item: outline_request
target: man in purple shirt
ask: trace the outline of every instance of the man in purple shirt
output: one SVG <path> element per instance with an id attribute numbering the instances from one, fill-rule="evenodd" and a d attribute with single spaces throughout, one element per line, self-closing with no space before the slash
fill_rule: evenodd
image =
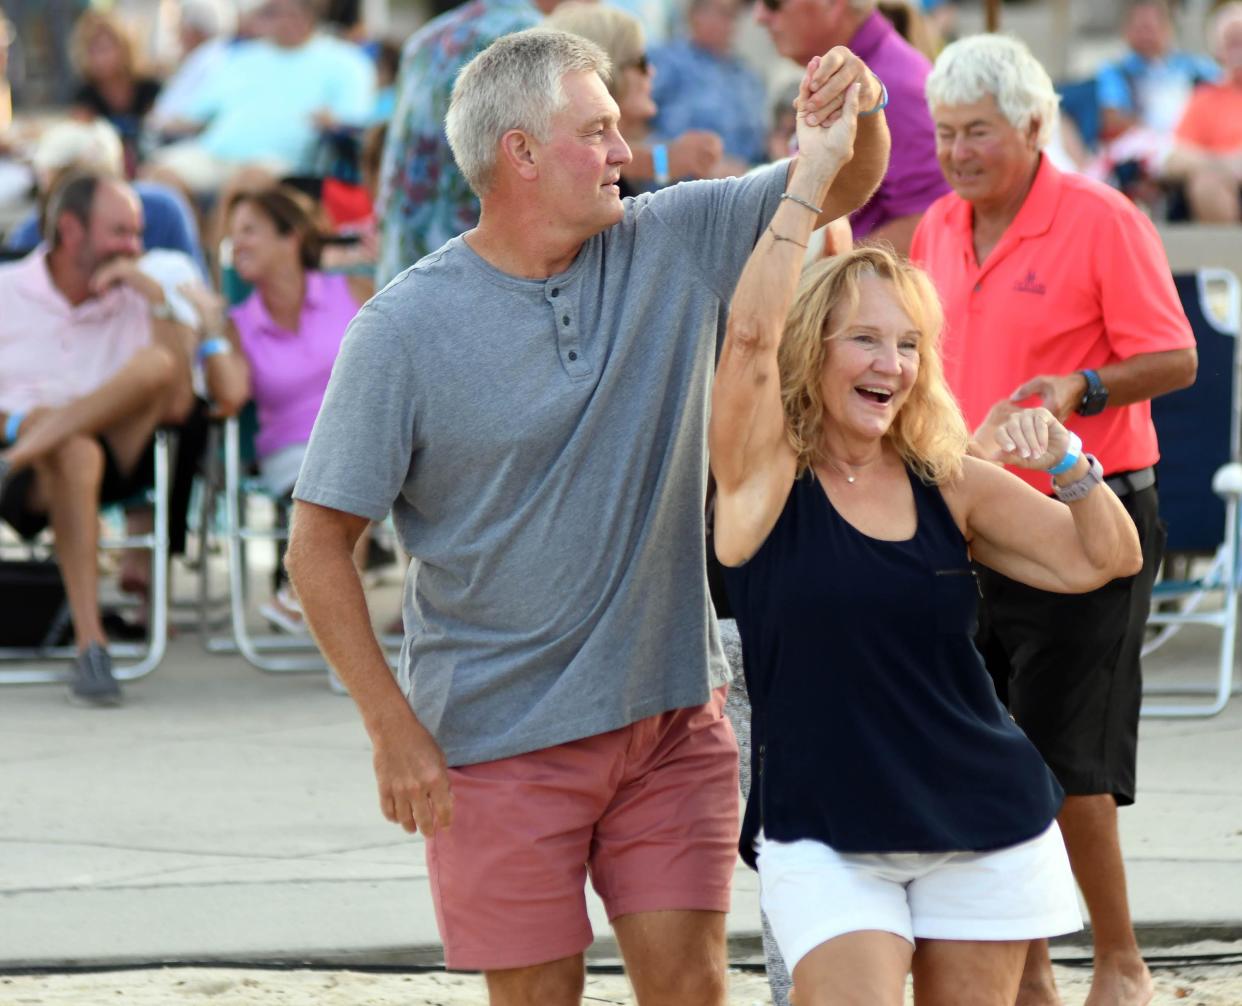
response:
<path id="1" fill-rule="evenodd" d="M 762 0 L 756 7 L 756 19 L 766 27 L 779 53 L 803 66 L 814 56 L 841 44 L 855 53 L 885 85 L 889 101 L 886 113 L 892 138 L 890 165 L 880 186 L 871 200 L 850 217 L 855 239 L 884 239 L 899 252 L 907 255 L 914 231 L 926 207 L 949 190 L 938 167 L 933 126 L 924 94 L 924 84 L 932 66 L 925 57 L 904 40 L 878 10 L 876 0 Z"/>

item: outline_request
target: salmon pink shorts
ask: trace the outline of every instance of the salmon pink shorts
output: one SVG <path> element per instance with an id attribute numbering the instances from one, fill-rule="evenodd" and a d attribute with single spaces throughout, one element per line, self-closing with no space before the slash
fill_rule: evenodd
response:
<path id="1" fill-rule="evenodd" d="M 732 728 L 723 714 L 726 688 L 721 687 L 704 706 L 670 711 L 607 733 L 503 759 L 450 769 L 454 811 L 452 827 L 426 840 L 427 858 L 433 897 L 447 968 L 490 971 L 547 963 L 582 953 L 594 939 L 584 895 L 588 875 L 611 920 L 633 913 L 673 910 L 728 911 L 730 885 L 736 860 L 739 820 L 738 751 Z"/>

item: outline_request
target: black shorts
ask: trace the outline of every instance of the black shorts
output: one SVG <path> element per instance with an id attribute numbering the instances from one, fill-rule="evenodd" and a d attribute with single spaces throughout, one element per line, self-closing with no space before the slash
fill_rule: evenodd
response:
<path id="1" fill-rule="evenodd" d="M 1002 701 L 1037 748 L 1068 795 L 1112 794 L 1119 806 L 1134 803 L 1137 735 L 1142 686 L 1140 657 L 1154 579 L 1164 551 L 1165 531 L 1158 515 L 1157 490 L 1153 487 L 1124 495 L 1121 500 L 1137 526 L 1144 557 L 1144 568 L 1135 576 L 1117 579 L 1088 594 L 1061 594 L 1042 591 L 1014 581 L 984 567 L 978 567 L 981 596 L 977 642 Z"/>
<path id="2" fill-rule="evenodd" d="M 122 470 L 110 446 L 103 437 L 95 437 L 104 453 L 104 468 L 99 501 L 101 505 L 126 501 L 150 489 L 154 484 L 154 441 L 147 447 L 133 471 L 127 473 Z M 6 522 L 24 539 L 30 539 L 39 534 L 49 523 L 49 513 L 32 508 L 30 498 L 34 490 L 35 472 L 32 468 L 26 468 L 12 477 L 5 485 L 0 498 L 0 518 Z"/>

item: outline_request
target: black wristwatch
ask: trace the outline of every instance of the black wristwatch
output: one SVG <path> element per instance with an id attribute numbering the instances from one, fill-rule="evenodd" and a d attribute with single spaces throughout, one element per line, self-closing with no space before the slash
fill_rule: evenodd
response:
<path id="1" fill-rule="evenodd" d="M 1098 414 L 1107 406 L 1109 392 L 1102 382 L 1098 373 L 1094 370 L 1085 369 L 1077 372 L 1082 374 L 1087 383 L 1086 389 L 1076 409 L 1077 413 L 1084 416 L 1089 416 Z"/>

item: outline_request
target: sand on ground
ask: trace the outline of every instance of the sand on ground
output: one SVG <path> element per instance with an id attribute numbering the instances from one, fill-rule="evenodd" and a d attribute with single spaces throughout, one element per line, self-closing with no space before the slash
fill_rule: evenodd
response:
<path id="1" fill-rule="evenodd" d="M 403 974 L 344 971 L 283 971 L 194 967 L 88 973 L 0 976 L 0 1006 L 231 1006 L 487 1006 L 481 977 L 474 975 L 441 973 Z M 1242 1006 L 1242 964 L 1185 966 L 1154 969 L 1156 992 L 1152 1006 Z M 584 996 L 584 1006 L 635 1006 L 634 998 L 624 976 L 590 974 Z M 746 971 L 730 971 L 729 1006 L 768 1006 L 770 1000 L 764 975 Z M 1057 978 L 1065 1006 L 1081 1006 L 1088 992 L 1090 969 L 1058 966 Z"/>

